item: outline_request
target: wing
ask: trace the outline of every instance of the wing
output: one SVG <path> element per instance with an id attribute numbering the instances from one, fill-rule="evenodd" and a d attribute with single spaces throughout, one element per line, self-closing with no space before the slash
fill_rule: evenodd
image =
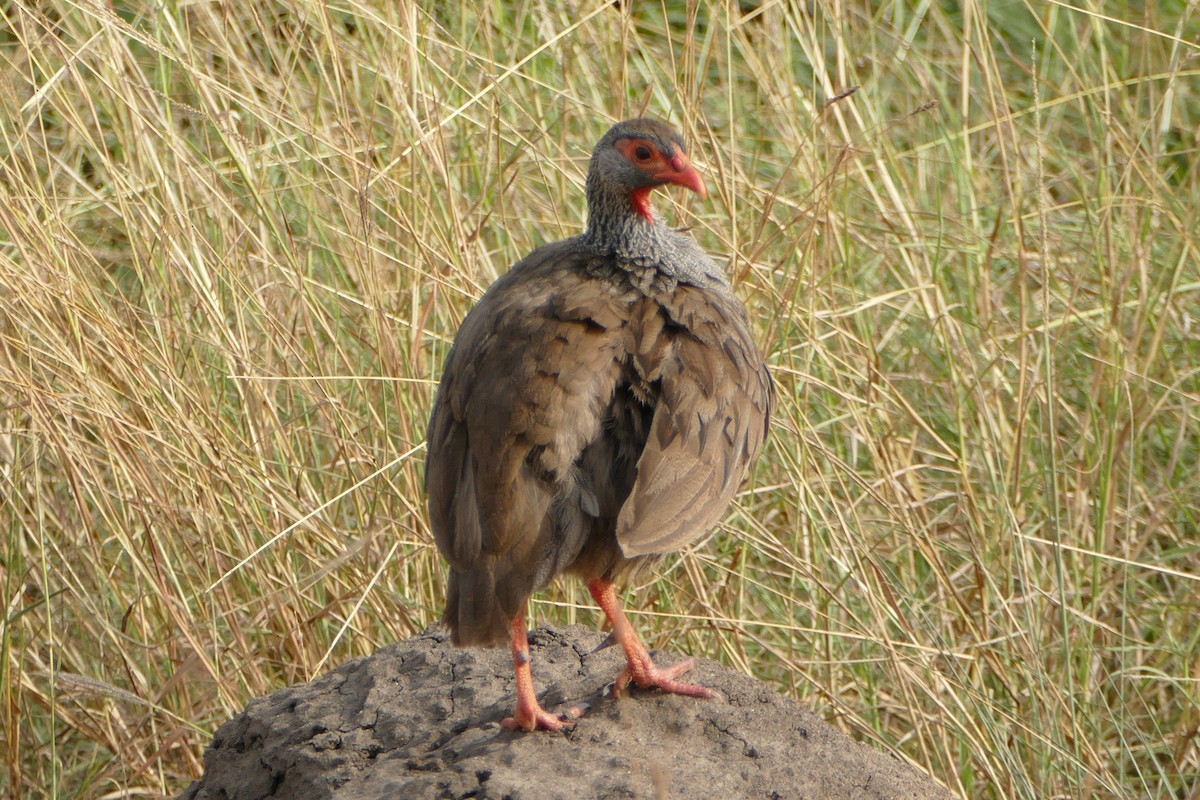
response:
<path id="1" fill-rule="evenodd" d="M 575 464 L 580 454 L 598 435 L 619 375 L 618 349 L 623 343 L 624 316 L 603 285 L 589 278 L 567 242 L 540 248 L 492 286 L 463 322 L 446 365 L 429 425 L 426 483 L 435 542 L 453 569 L 446 618 L 463 643 L 490 643 L 506 639 L 509 625 L 530 594 L 544 585 L 576 557 L 588 532 L 585 516 L 595 515 L 595 496 Z"/>
<path id="2" fill-rule="evenodd" d="M 644 450 L 638 460 L 635 484 L 617 519 L 618 540 L 626 557 L 667 552 L 684 546 L 707 533 L 721 518 L 766 437 L 774 390 L 762 356 L 751 337 L 744 309 L 731 292 L 706 290 L 682 284 L 667 297 L 643 304 L 629 325 L 630 350 L 642 378 L 660 385 L 660 395 Z"/>

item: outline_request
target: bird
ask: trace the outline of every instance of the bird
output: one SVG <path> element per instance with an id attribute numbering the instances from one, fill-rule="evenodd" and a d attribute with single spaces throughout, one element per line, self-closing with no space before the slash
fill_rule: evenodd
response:
<path id="1" fill-rule="evenodd" d="M 456 646 L 511 646 L 516 682 L 516 711 L 501 723 L 507 730 L 572 729 L 581 709 L 551 714 L 537 700 L 528 645 L 527 609 L 530 598 L 563 573 L 580 577 L 611 625 L 610 639 L 622 647 L 628 664 L 613 684 L 618 697 L 630 684 L 694 697 L 711 698 L 710 689 L 678 680 L 694 663 L 658 666 L 625 615 L 615 586 L 668 554 L 698 541 L 720 521 L 767 437 L 775 389 L 763 356 L 752 336 L 746 310 L 719 267 L 687 231 L 666 225 L 651 207 L 652 190 L 678 185 L 706 198 L 705 184 L 676 128 L 653 118 L 620 121 L 599 139 L 591 155 L 586 181 L 587 223 L 582 234 L 538 247 L 492 284 L 463 320 L 445 362 L 428 425 L 425 481 L 433 539 L 449 567 L 444 621 Z"/>

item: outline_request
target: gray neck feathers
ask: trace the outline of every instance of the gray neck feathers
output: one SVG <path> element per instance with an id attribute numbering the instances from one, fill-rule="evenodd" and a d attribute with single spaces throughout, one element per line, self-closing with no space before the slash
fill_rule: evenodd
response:
<path id="1" fill-rule="evenodd" d="M 635 210 L 628 194 L 613 191 L 596 177 L 596 170 L 591 170 L 587 178 L 588 228 L 581 238 L 581 243 L 599 255 L 614 259 L 618 267 L 631 273 L 635 284 L 659 284 L 663 278 L 672 283 L 684 283 L 703 288 L 727 287 L 727 281 L 719 268 L 690 235 L 672 229 L 657 219 L 652 223 L 640 216 Z"/>

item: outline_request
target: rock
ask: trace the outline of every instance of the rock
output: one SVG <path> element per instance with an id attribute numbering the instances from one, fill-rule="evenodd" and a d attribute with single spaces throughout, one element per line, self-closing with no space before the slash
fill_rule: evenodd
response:
<path id="1" fill-rule="evenodd" d="M 711 701 L 637 690 L 617 699 L 608 690 L 625 663 L 618 647 L 594 652 L 604 637 L 578 625 L 561 632 L 540 628 L 531 634 L 534 676 L 548 711 L 586 704 L 591 709 L 570 733 L 513 733 L 498 726 L 511 712 L 515 694 L 508 650 L 456 649 L 439 628 L 343 666 L 309 684 L 291 687 L 251 702 L 245 711 L 221 727 L 205 755 L 205 775 L 181 795 L 182 800 L 461 798 L 527 800 L 558 798 L 722 798 L 951 800 L 952 794 L 912 767 L 851 739 L 766 685 L 703 660 L 688 674 L 697 682 L 716 690 L 721 697 Z"/>

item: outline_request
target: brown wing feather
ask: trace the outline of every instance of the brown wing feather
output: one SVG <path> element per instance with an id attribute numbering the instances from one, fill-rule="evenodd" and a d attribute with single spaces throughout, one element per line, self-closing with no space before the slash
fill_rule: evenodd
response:
<path id="1" fill-rule="evenodd" d="M 597 437 L 618 378 L 624 321 L 621 307 L 604 287 L 587 277 L 567 241 L 539 249 L 492 286 L 463 323 L 447 362 L 430 421 L 426 478 L 432 528 L 437 545 L 452 567 L 445 619 L 461 644 L 493 644 L 508 640 L 510 623 L 529 597 L 572 562 L 583 545 L 596 509 L 595 493 L 575 464 L 584 448 Z"/>
<path id="2" fill-rule="evenodd" d="M 648 382 L 659 382 L 660 394 L 647 442 L 637 465 L 637 478 L 617 520 L 617 536 L 625 557 L 667 552 L 685 546 L 705 534 L 719 521 L 765 438 L 774 391 L 761 354 L 753 342 L 743 308 L 731 293 L 702 290 L 682 284 L 675 291 L 634 315 L 629 331 L 636 367 Z"/>

